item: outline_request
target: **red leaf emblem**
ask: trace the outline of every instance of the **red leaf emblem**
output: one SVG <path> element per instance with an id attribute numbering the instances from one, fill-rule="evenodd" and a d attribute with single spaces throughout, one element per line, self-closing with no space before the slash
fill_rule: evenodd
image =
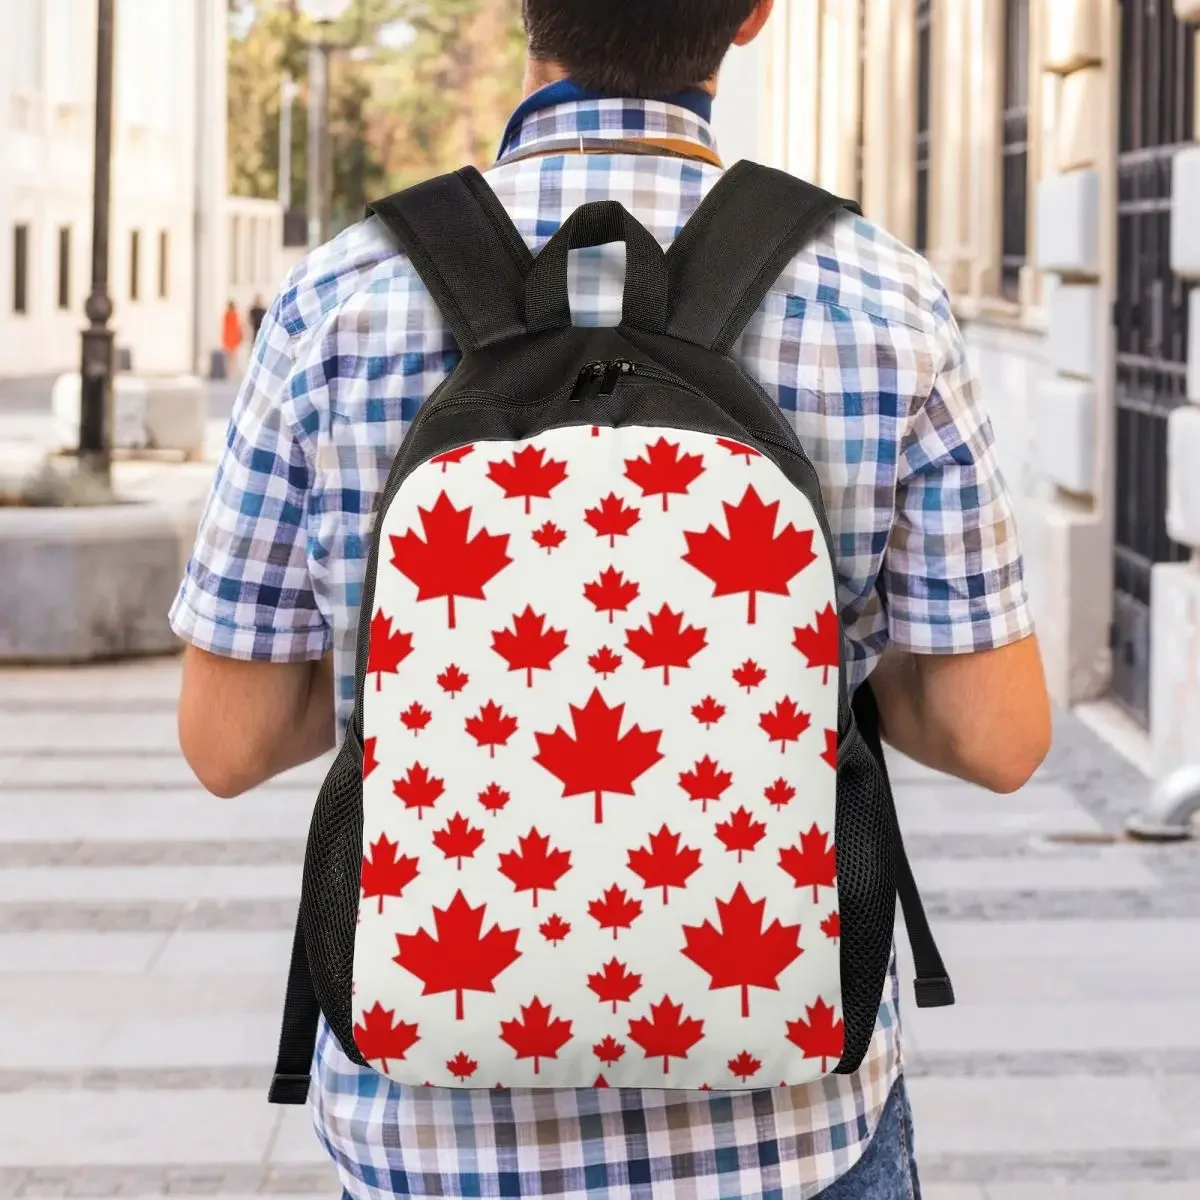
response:
<path id="1" fill-rule="evenodd" d="M 789 523 L 776 535 L 779 501 L 765 505 L 753 487 L 749 485 L 739 505 L 724 504 L 728 535 L 722 534 L 711 524 L 702 532 L 685 532 L 689 552 L 682 559 L 714 582 L 714 597 L 748 593 L 748 624 L 756 623 L 757 596 L 761 593 L 788 596 L 790 581 L 815 559 L 812 530 L 799 531 Z"/>
<path id="2" fill-rule="evenodd" d="M 588 912 L 597 922 L 601 929 L 612 929 L 614 941 L 618 936 L 619 930 L 631 928 L 632 923 L 642 912 L 642 901 L 628 897 L 624 889 L 615 884 L 603 893 L 601 899 L 589 901 Z"/>
<path id="3" fill-rule="evenodd" d="M 668 903 L 670 887 L 685 888 L 690 877 L 700 867 L 700 850 L 680 846 L 680 835 L 671 831 L 664 824 L 658 832 L 650 835 L 648 848 L 639 848 L 628 852 L 628 867 L 642 879 L 646 889 L 661 887 L 664 906 Z"/>
<path id="4" fill-rule="evenodd" d="M 548 521 L 532 533 L 532 538 L 536 545 L 550 553 L 561 545 L 566 539 L 566 532 L 552 522 Z"/>
<path id="5" fill-rule="evenodd" d="M 817 616 L 814 624 L 794 629 L 794 647 L 802 653 L 807 660 L 809 669 L 823 669 L 823 684 L 828 684 L 830 668 L 837 669 L 840 661 L 840 626 L 834 607 L 830 603 Z"/>
<path id="6" fill-rule="evenodd" d="M 827 938 L 836 942 L 840 937 L 840 916 L 838 911 L 834 911 L 820 922 L 820 928 Z"/>
<path id="7" fill-rule="evenodd" d="M 471 443 L 437 455 L 430 459 L 431 464 L 440 464 L 445 475 L 448 465 L 459 463 L 473 452 L 475 448 Z"/>
<path id="8" fill-rule="evenodd" d="M 702 812 L 707 812 L 707 803 L 719 801 L 724 793 L 732 784 L 732 773 L 720 769 L 719 764 L 706 755 L 688 771 L 679 774 L 679 784 L 692 800 L 702 803 Z"/>
<path id="9" fill-rule="evenodd" d="M 447 1061 L 446 1068 L 449 1073 L 461 1081 L 470 1078 L 478 1068 L 478 1063 L 461 1051 L 455 1057 Z"/>
<path id="10" fill-rule="evenodd" d="M 521 613 L 512 617 L 512 628 L 493 632 L 492 649 L 508 663 L 510 671 L 525 670 L 527 679 L 527 687 L 532 687 L 534 669 L 549 670 L 551 662 L 567 648 L 565 631 L 545 627 L 545 616 L 535 613 L 530 605 Z"/>
<path id="11" fill-rule="evenodd" d="M 469 683 L 469 676 L 463 672 L 454 664 L 450 664 L 446 669 L 436 676 L 437 684 L 453 699 Z"/>
<path id="12" fill-rule="evenodd" d="M 552 914 L 548 919 L 539 925 L 539 931 L 545 939 L 553 945 L 557 945 L 570 933 L 572 926 L 557 914 Z"/>
<path id="13" fill-rule="evenodd" d="M 805 1058 L 821 1058 L 821 1072 L 827 1072 L 829 1059 L 840 1059 L 844 1048 L 844 1027 L 842 1019 L 833 1020 L 834 1009 L 819 997 L 814 1005 L 806 1007 L 807 1020 L 801 1019 L 787 1022 L 787 1039 L 802 1050 Z"/>
<path id="14" fill-rule="evenodd" d="M 643 660 L 643 669 L 662 668 L 664 684 L 669 684 L 671 668 L 689 668 L 692 658 L 707 646 L 706 629 L 690 626 L 684 627 L 682 613 L 674 613 L 665 603 L 658 612 L 649 616 L 647 625 L 628 631 L 626 635 L 626 647 Z"/>
<path id="15" fill-rule="evenodd" d="M 726 714 L 726 708 L 715 700 L 712 696 L 707 696 L 699 703 L 693 706 L 691 711 L 696 720 L 707 729 L 719 721 Z"/>
<path id="16" fill-rule="evenodd" d="M 592 1086 L 595 1088 L 607 1088 L 610 1086 L 601 1072 L 597 1077 Z M 595 437 L 598 431 L 593 433 Z"/>
<path id="17" fill-rule="evenodd" d="M 828 842 L 828 834 L 820 831 L 815 822 L 807 832 L 799 834 L 799 846 L 784 847 L 779 853 L 779 866 L 792 877 L 796 888 L 811 886 L 813 890 L 813 903 L 818 902 L 818 888 L 822 886 L 833 887 L 836 879 L 836 848 Z"/>
<path id="18" fill-rule="evenodd" d="M 385 616 L 379 609 L 370 622 L 368 659 L 365 675 L 375 675 L 376 690 L 380 692 L 383 673 L 397 674 L 400 664 L 411 654 L 413 645 L 412 635 L 398 631 L 392 632 L 392 619 Z"/>
<path id="19" fill-rule="evenodd" d="M 760 1060 L 754 1057 L 747 1051 L 743 1051 L 727 1062 L 727 1066 L 731 1073 L 744 1082 L 761 1069 L 762 1064 Z"/>
<path id="20" fill-rule="evenodd" d="M 517 719 L 506 714 L 502 708 L 493 701 L 488 701 L 481 708 L 477 715 L 466 719 L 465 726 L 466 731 L 477 743 L 481 748 L 487 745 L 491 758 L 495 757 L 496 746 L 505 746 L 518 727 Z"/>
<path id="21" fill-rule="evenodd" d="M 626 1048 L 622 1043 L 616 1041 L 611 1035 L 607 1035 L 602 1041 L 593 1045 L 593 1053 L 602 1063 L 610 1067 L 620 1060 L 624 1055 Z"/>
<path id="22" fill-rule="evenodd" d="M 490 783 L 486 789 L 479 794 L 478 801 L 493 816 L 507 805 L 511 798 L 510 793 L 495 783 Z"/>
<path id="23" fill-rule="evenodd" d="M 650 1006 L 650 1017 L 629 1020 L 629 1038 L 643 1050 L 646 1059 L 662 1057 L 664 1074 L 669 1073 L 670 1058 L 687 1058 L 689 1050 L 703 1038 L 704 1020 L 684 1017 L 682 1005 L 673 1003 L 667 995 L 658 1004 Z"/>
<path id="24" fill-rule="evenodd" d="M 710 991 L 737 986 L 741 993 L 741 1016 L 749 1017 L 749 987 L 778 990 L 778 975 L 802 954 L 799 943 L 800 925 L 785 926 L 777 919 L 764 928 L 765 900 L 752 901 L 740 882 L 730 899 L 716 902 L 720 930 L 707 920 L 700 926 L 683 926 L 686 944 L 682 954 L 710 975 Z"/>
<path id="25" fill-rule="evenodd" d="M 717 444 L 728 451 L 735 457 L 744 457 L 747 464 L 754 458 L 762 456 L 758 450 L 750 446 L 730 439 L 718 438 Z"/>
<path id="26" fill-rule="evenodd" d="M 728 852 L 737 852 L 739 864 L 743 861 L 743 853 L 754 849 L 766 834 L 766 823 L 754 821 L 746 808 L 740 806 L 728 819 L 715 827 L 716 836 L 724 845 Z"/>
<path id="27" fill-rule="evenodd" d="M 640 511 L 637 507 L 626 506 L 625 501 L 613 493 L 609 493 L 596 507 L 585 510 L 584 520 L 595 532 L 597 537 L 609 537 L 610 548 L 615 548 L 616 536 L 627 536 L 640 519 Z"/>
<path id="28" fill-rule="evenodd" d="M 457 869 L 462 870 L 462 858 L 473 858 L 477 849 L 482 845 L 484 838 L 483 831 L 470 825 L 467 819 L 460 814 L 455 814 L 443 829 L 434 832 L 432 839 L 433 843 L 443 854 L 446 859 L 457 859 Z"/>
<path id="29" fill-rule="evenodd" d="M 608 646 L 603 646 L 588 658 L 588 663 L 595 672 L 606 678 L 617 670 L 623 661 L 623 657 L 615 653 Z"/>
<path id="30" fill-rule="evenodd" d="M 825 748 L 820 756 L 828 765 L 836 770 L 838 765 L 838 746 L 839 740 L 837 731 L 825 729 Z"/>
<path id="31" fill-rule="evenodd" d="M 419 761 L 411 766 L 404 777 L 393 782 L 394 794 L 403 801 L 406 809 L 417 809 L 418 819 L 423 819 L 424 808 L 432 807 L 445 790 L 444 780 L 430 775 L 429 771 Z"/>
<path id="32" fill-rule="evenodd" d="M 436 937 L 421 928 L 414 934 L 395 934 L 398 952 L 393 961 L 423 982 L 422 996 L 455 992 L 456 1019 L 464 1020 L 464 991 L 494 992 L 494 979 L 521 956 L 517 946 L 519 930 L 503 930 L 497 925 L 482 933 L 486 904 L 473 909 L 460 889 L 445 910 L 433 908 Z"/>
<path id="33" fill-rule="evenodd" d="M 403 725 L 416 735 L 429 724 L 432 715 L 430 711 L 426 709 L 415 701 L 408 709 L 401 713 L 400 720 Z"/>
<path id="34" fill-rule="evenodd" d="M 513 883 L 516 892 L 531 891 L 534 909 L 538 906 L 538 892 L 544 890 L 556 890 L 556 884 L 571 867 L 571 852 L 551 848 L 549 838 L 532 828 L 528 834 L 518 839 L 518 851 L 502 853 L 499 857 L 499 872 Z"/>
<path id="35" fill-rule="evenodd" d="M 661 496 L 663 512 L 669 511 L 669 495 L 686 495 L 689 487 L 704 470 L 703 458 L 699 455 L 682 454 L 680 445 L 661 438 L 645 449 L 643 456 L 625 461 L 626 477 L 641 489 L 644 497 Z"/>
<path id="36" fill-rule="evenodd" d="M 539 751 L 533 760 L 562 782 L 564 797 L 590 793 L 594 795 L 594 817 L 597 824 L 603 821 L 602 797 L 605 792 L 634 796 L 634 782 L 663 757 L 658 748 L 662 731 L 645 732 L 635 725 L 624 734 L 619 733 L 625 704 L 608 707 L 599 691 L 594 689 L 585 707 L 569 706 L 574 732 L 574 738 L 560 726 L 551 733 L 534 733 Z"/>
<path id="37" fill-rule="evenodd" d="M 389 1061 L 403 1061 L 408 1050 L 419 1040 L 418 1025 L 395 1020 L 395 1011 L 384 1009 L 377 1001 L 372 1008 L 363 1012 L 361 1023 L 354 1024 L 353 1031 L 355 1043 L 364 1059 L 379 1063 L 384 1075 L 389 1073 Z"/>
<path id="38" fill-rule="evenodd" d="M 588 975 L 588 987 L 594 992 L 601 1003 L 611 1003 L 613 1014 L 617 1012 L 617 1003 L 628 1002 L 642 986 L 642 974 L 630 972 L 627 966 L 614 957 L 605 964 L 600 971 Z"/>
<path id="39" fill-rule="evenodd" d="M 524 500 L 524 510 L 527 515 L 531 512 L 531 501 L 535 498 L 548 499 L 552 491 L 567 478 L 566 462 L 546 458 L 544 448 L 528 445 L 513 454 L 510 460 L 489 463 L 488 477 L 503 489 L 506 499 L 518 498 Z"/>
<path id="40" fill-rule="evenodd" d="M 369 846 L 370 856 L 363 855 L 360 880 L 364 899 L 378 898 L 378 912 L 382 915 L 385 898 L 402 896 L 405 887 L 415 879 L 419 872 L 419 858 L 404 856 L 397 857 L 398 843 L 391 842 L 385 834 Z"/>
<path id="41" fill-rule="evenodd" d="M 796 796 L 796 789 L 780 777 L 764 789 L 764 796 L 773 807 L 781 808 L 787 805 Z"/>
<path id="42" fill-rule="evenodd" d="M 371 737 L 364 740 L 363 778 L 364 780 L 369 777 L 379 764 L 375 754 L 377 738 Z"/>
<path id="43" fill-rule="evenodd" d="M 601 572 L 598 579 L 584 585 L 583 594 L 598 612 L 608 612 L 609 622 L 613 622 L 615 612 L 627 612 L 629 605 L 639 596 L 640 588 L 636 582 L 624 579 L 623 573 L 610 566 Z"/>
<path id="44" fill-rule="evenodd" d="M 443 491 L 430 511 L 418 508 L 424 539 L 411 529 L 402 536 L 391 536 L 392 565 L 418 587 L 417 602 L 441 598 L 447 599 L 449 628 L 456 628 L 455 598 L 485 599 L 484 586 L 512 561 L 507 552 L 509 534 L 493 535 L 482 529 L 472 538 L 468 537 L 472 508 L 456 509 Z"/>
<path id="45" fill-rule="evenodd" d="M 558 1051 L 571 1039 L 572 1021 L 551 1017 L 551 1007 L 544 1004 L 535 996 L 528 1006 L 521 1006 L 519 1019 L 501 1022 L 501 1039 L 515 1051 L 517 1060 L 533 1058 L 534 1064 L 534 1075 L 539 1074 L 541 1058 L 556 1059 Z"/>
<path id="46" fill-rule="evenodd" d="M 749 693 L 752 689 L 758 686 L 765 680 L 767 673 L 754 660 L 749 659 L 732 672 L 732 679 Z"/>
<path id="47" fill-rule="evenodd" d="M 788 743 L 798 741 L 799 737 L 807 730 L 811 722 L 810 714 L 800 711 L 795 703 L 790 698 L 786 697 L 775 705 L 774 710 L 761 714 L 759 724 L 772 743 L 778 741 L 780 745 L 781 753 L 785 751 Z"/>

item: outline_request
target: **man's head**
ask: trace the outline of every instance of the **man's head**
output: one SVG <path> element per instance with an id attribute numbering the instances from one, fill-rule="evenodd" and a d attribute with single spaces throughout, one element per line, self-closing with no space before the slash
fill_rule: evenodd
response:
<path id="1" fill-rule="evenodd" d="M 581 85 L 605 93 L 642 98 L 664 96 L 692 86 L 710 84 L 731 45 L 749 43 L 761 29 L 773 6 L 773 0 L 525 0 L 524 5 L 531 59 L 545 67 L 555 68 Z"/>

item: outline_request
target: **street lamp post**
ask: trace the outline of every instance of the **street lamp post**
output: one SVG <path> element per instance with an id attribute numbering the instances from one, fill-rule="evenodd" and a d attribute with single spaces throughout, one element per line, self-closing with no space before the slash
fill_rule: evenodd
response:
<path id="1" fill-rule="evenodd" d="M 96 67 L 91 287 L 84 309 L 90 325 L 83 331 L 81 351 L 79 460 L 81 468 L 106 480 L 111 471 L 111 408 L 114 334 L 108 323 L 113 311 L 108 286 L 115 0 L 98 0 Z"/>

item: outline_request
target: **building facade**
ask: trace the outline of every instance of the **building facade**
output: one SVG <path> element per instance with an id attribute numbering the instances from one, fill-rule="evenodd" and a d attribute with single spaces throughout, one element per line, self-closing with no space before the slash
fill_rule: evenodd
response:
<path id="1" fill-rule="evenodd" d="M 947 285 L 977 365 L 1021 525 L 1050 685 L 1060 704 L 1084 707 L 1159 776 L 1200 758 L 1200 286 L 1200 91 L 1197 86 L 1200 0 L 781 0 L 761 46 L 732 60 L 723 91 L 726 157 L 755 156 L 860 201 L 866 214 L 927 255 Z"/>

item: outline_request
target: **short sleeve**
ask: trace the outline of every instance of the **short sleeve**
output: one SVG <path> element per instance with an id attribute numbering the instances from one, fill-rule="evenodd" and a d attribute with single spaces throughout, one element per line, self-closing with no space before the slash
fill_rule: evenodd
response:
<path id="1" fill-rule="evenodd" d="M 943 293 L 936 310 L 938 323 L 933 387 L 913 414 L 899 448 L 895 522 L 883 566 L 882 581 L 888 612 L 889 640 L 915 653 L 961 653 L 995 648 L 1022 639 L 1034 630 L 1024 577 L 1022 558 L 1011 500 L 997 458 L 993 434 L 981 402 L 978 382 L 968 361 L 964 340 Z"/>
<path id="2" fill-rule="evenodd" d="M 253 350 L 251 365 L 236 400 L 224 448 L 183 581 L 169 614 L 173 630 L 184 640 L 213 653 L 232 658 L 287 662 L 322 658 L 331 644 L 331 634 L 317 607 L 309 573 L 307 553 L 307 530 L 313 466 L 288 417 L 288 400 L 296 365 L 296 341 L 281 322 L 278 299 L 265 317 Z"/>

